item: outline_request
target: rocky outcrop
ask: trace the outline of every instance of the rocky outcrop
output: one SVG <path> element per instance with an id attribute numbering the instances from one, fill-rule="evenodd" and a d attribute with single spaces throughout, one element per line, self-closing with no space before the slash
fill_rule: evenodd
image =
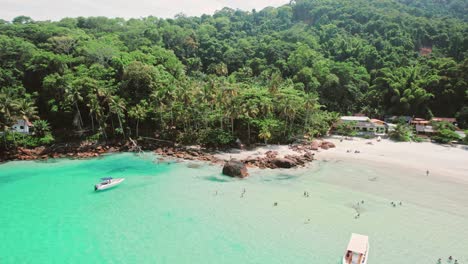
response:
<path id="1" fill-rule="evenodd" d="M 335 148 L 335 144 L 331 142 L 325 141 L 323 141 L 321 145 L 322 148 L 324 149 Z"/>
<path id="2" fill-rule="evenodd" d="M 106 144 L 102 144 L 86 141 L 82 142 L 56 144 L 45 147 L 38 147 L 30 149 L 20 147 L 3 152 L 0 156 L 0 161 L 13 160 L 30 160 L 54 158 L 80 158 L 78 159 L 96 157 L 106 153 L 125 151 L 124 147 L 119 143 L 111 146 L 112 143 Z"/>
<path id="3" fill-rule="evenodd" d="M 292 160 L 290 156 L 287 158 L 276 158 L 270 161 L 277 167 L 280 168 L 290 168 L 295 167 L 297 166 L 296 162 Z"/>
<path id="4" fill-rule="evenodd" d="M 32 149 L 21 148 L 5 151 L 0 151 L 0 161 L 13 160 L 25 160 L 55 158 L 87 158 L 96 157 L 106 153 L 111 153 L 125 151 L 131 151 L 137 145 L 139 150 L 149 150 L 153 151 L 163 159 L 167 158 L 181 160 L 192 160 L 208 162 L 212 164 L 225 164 L 225 161 L 217 158 L 211 153 L 205 149 L 184 147 L 168 144 L 158 144 L 158 141 L 150 140 L 145 141 L 123 142 L 109 142 L 106 144 L 101 144 L 85 141 L 81 142 L 57 144 L 47 147 L 40 147 Z M 314 140 L 311 142 L 290 145 L 289 148 L 297 154 L 293 155 L 280 156 L 277 151 L 270 150 L 265 152 L 263 156 L 248 157 L 237 162 L 237 164 L 243 164 L 243 168 L 251 167 L 276 169 L 279 168 L 292 168 L 300 166 L 304 166 L 314 160 L 314 151 L 321 149 L 335 148 L 334 144 L 330 142 L 318 140 Z M 243 171 L 240 175 L 247 175 Z"/>
<path id="5" fill-rule="evenodd" d="M 231 160 L 225 163 L 223 167 L 222 173 L 227 176 L 243 178 L 247 177 L 248 175 L 247 169 L 245 164 L 241 161 L 233 159 L 231 159 Z"/>

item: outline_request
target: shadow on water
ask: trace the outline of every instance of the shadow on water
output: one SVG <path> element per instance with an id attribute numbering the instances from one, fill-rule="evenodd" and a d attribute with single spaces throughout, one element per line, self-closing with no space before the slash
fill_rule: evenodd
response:
<path id="1" fill-rule="evenodd" d="M 233 182 L 234 180 L 234 178 L 231 178 L 227 176 L 206 176 L 208 177 L 204 177 L 203 179 L 213 182 Z"/>
<path id="2" fill-rule="evenodd" d="M 283 174 L 279 174 L 281 175 L 271 176 L 269 176 L 261 180 L 265 182 L 280 181 L 294 180 L 300 177 L 296 175 Z"/>
<path id="3" fill-rule="evenodd" d="M 26 175 L 15 174 L 11 175 L 7 175 L 1 176 L 0 174 L 0 186 L 15 182 L 21 180 L 27 179 L 28 178 L 32 176 L 30 175 Z"/>

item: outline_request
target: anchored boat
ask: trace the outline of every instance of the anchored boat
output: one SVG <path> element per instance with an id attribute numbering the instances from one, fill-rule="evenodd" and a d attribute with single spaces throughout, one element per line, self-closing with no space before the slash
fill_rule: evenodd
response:
<path id="1" fill-rule="evenodd" d="M 117 178 L 115 179 L 111 177 L 107 177 L 105 178 L 101 178 L 101 183 L 95 185 L 94 190 L 95 188 L 95 191 L 103 190 L 111 188 L 119 184 L 125 180 L 124 178 Z"/>
<path id="2" fill-rule="evenodd" d="M 345 264 L 367 264 L 369 245 L 368 236 L 353 233 L 350 240 L 345 254 L 343 257 L 342 263 Z"/>

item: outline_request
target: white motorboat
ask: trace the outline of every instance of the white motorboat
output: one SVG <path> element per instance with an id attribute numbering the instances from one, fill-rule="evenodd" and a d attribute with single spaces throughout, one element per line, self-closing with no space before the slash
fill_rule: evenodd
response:
<path id="1" fill-rule="evenodd" d="M 101 178 L 101 183 L 95 185 L 94 190 L 95 188 L 95 191 L 103 190 L 111 188 L 121 183 L 126 179 L 122 178 L 117 178 L 115 179 L 111 177 L 107 177 L 105 178 Z"/>
<path id="2" fill-rule="evenodd" d="M 343 257 L 342 263 L 345 264 L 367 264 L 369 248 L 369 245 L 368 236 L 353 233 L 350 240 L 345 254 Z"/>

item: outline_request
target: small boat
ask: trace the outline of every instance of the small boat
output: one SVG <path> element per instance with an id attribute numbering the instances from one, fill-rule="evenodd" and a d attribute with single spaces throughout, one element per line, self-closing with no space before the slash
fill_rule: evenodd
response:
<path id="1" fill-rule="evenodd" d="M 95 185 L 94 190 L 95 188 L 95 191 L 103 190 L 111 188 L 121 183 L 126 179 L 122 178 L 118 178 L 114 179 L 111 177 L 104 177 L 106 178 L 101 178 L 101 183 Z"/>
<path id="2" fill-rule="evenodd" d="M 345 264 L 367 264 L 369 248 L 369 245 L 368 236 L 353 233 L 350 240 L 345 254 L 343 257 L 342 263 Z"/>

